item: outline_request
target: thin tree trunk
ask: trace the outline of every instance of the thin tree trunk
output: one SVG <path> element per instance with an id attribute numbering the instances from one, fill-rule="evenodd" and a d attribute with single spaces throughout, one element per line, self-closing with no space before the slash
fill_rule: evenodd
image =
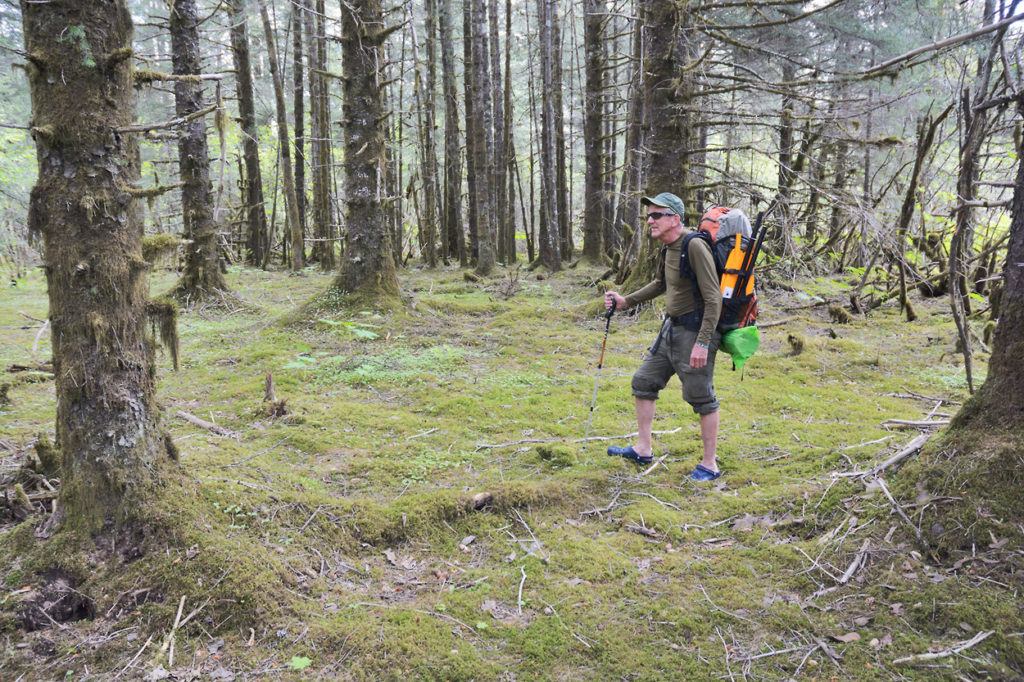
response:
<path id="1" fill-rule="evenodd" d="M 293 119 L 294 123 L 295 179 L 296 206 L 302 238 L 307 234 L 306 197 L 306 176 L 305 95 L 305 79 L 303 31 L 309 0 L 293 0 L 292 8 L 293 42 Z"/>
<path id="2" fill-rule="evenodd" d="M 493 87 L 491 92 L 493 133 L 493 177 L 494 209 L 493 234 L 498 260 L 507 264 L 514 258 L 514 253 L 510 256 L 506 239 L 508 214 L 508 197 L 506 185 L 506 144 L 504 103 L 500 57 L 499 32 L 499 23 L 497 0 L 488 0 L 490 57 Z M 506 41 L 511 40 L 511 34 L 506 33 Z"/>
<path id="3" fill-rule="evenodd" d="M 512 0 L 506 0 L 505 11 L 505 36 L 504 99 L 503 113 L 504 117 L 503 130 L 503 157 L 498 160 L 505 169 L 507 180 L 506 200 L 507 210 L 505 221 L 505 251 L 508 263 L 517 262 L 516 235 L 515 198 L 516 168 L 514 162 L 513 139 L 513 114 L 511 58 L 512 32 Z"/>
<path id="4" fill-rule="evenodd" d="M 227 290 L 227 285 L 218 266 L 217 225 L 214 213 L 214 202 L 210 184 L 209 161 L 205 118 L 200 116 L 183 125 L 178 138 L 179 171 L 183 184 L 181 192 L 184 234 L 189 243 L 185 249 L 185 267 L 173 293 L 181 301 L 200 300 L 216 292 Z M 175 0 L 170 16 L 170 30 L 175 74 L 187 76 L 201 74 L 197 9 L 195 0 Z M 174 85 L 176 115 L 181 119 L 205 108 L 202 93 L 198 83 L 178 79 Z"/>
<path id="5" fill-rule="evenodd" d="M 480 159 L 477 149 L 479 137 L 475 128 L 479 120 L 476 112 L 475 87 L 473 24 L 473 12 L 476 0 L 464 0 L 463 9 L 463 42 L 465 129 L 466 138 L 465 151 L 466 158 L 467 212 L 467 224 L 469 240 L 469 263 L 475 267 L 478 261 L 479 253 L 478 202 L 476 198 L 481 191 L 482 170 L 478 166 Z"/>
<path id="6" fill-rule="evenodd" d="M 231 5 L 232 19 L 231 32 L 232 52 L 234 61 L 239 105 L 239 122 L 242 134 L 242 153 L 245 171 L 244 178 L 246 229 L 246 248 L 245 261 L 251 265 L 262 266 L 265 262 L 269 239 L 259 155 L 258 132 L 255 121 L 255 110 L 245 0 L 233 0 Z"/>
<path id="7" fill-rule="evenodd" d="M 279 151 L 284 188 L 287 223 L 287 231 L 290 238 L 290 267 L 292 271 L 300 270 L 304 265 L 304 247 L 292 166 L 288 126 L 283 84 L 274 35 L 266 5 L 266 0 L 258 0 L 264 28 L 268 57 L 275 95 Z"/>
<path id="8" fill-rule="evenodd" d="M 454 47 L 451 35 L 450 0 L 436 0 L 438 12 L 438 36 L 440 45 L 442 68 L 442 87 L 445 105 L 445 133 L 444 196 L 442 214 L 442 225 L 445 259 L 458 258 L 463 267 L 468 264 L 462 228 L 461 203 L 461 186 L 462 182 L 457 97 L 453 57 Z"/>
<path id="9" fill-rule="evenodd" d="M 554 0 L 537 0 L 539 31 L 542 96 L 538 98 L 541 111 L 540 134 L 538 145 L 540 160 L 540 195 L 538 252 L 540 263 L 553 272 L 561 269 L 563 243 L 558 215 L 559 205 L 556 195 L 558 188 L 557 181 L 555 117 L 553 97 L 554 81 L 554 32 L 553 28 Z"/>
<path id="10" fill-rule="evenodd" d="M 606 10 L 604 0 L 584 0 L 584 32 L 586 84 L 584 107 L 584 162 L 585 168 L 583 229 L 584 233 L 583 258 L 591 262 L 599 262 L 602 258 L 602 235 L 605 212 L 603 172 L 605 168 L 604 150 L 605 142 L 602 138 L 604 127 L 602 98 L 604 91 L 604 51 L 603 28 Z"/>
<path id="11" fill-rule="evenodd" d="M 566 139 L 564 115 L 564 108 L 561 24 L 559 16 L 559 2 L 552 0 L 549 5 L 551 78 L 550 89 L 545 90 L 545 98 L 551 98 L 552 123 L 554 127 L 553 136 L 553 150 L 555 166 L 554 187 L 561 260 L 572 260 L 575 247 L 572 234 L 569 212 L 569 193 L 566 160 Z"/>
<path id="12" fill-rule="evenodd" d="M 423 191 L 422 219 L 418 222 L 421 239 L 421 246 L 426 264 L 433 269 L 437 263 L 437 207 L 438 203 L 436 146 L 435 137 L 435 104 L 434 97 L 436 80 L 434 34 L 433 23 L 437 17 L 433 5 L 436 0 L 428 0 L 426 11 L 424 37 L 426 44 L 426 69 L 420 69 L 414 33 L 414 60 L 416 64 L 416 79 L 418 86 L 416 93 L 418 115 L 420 131 L 419 135 L 421 160 L 420 169 Z"/>
<path id="13" fill-rule="evenodd" d="M 494 245 L 494 230 L 496 210 L 494 179 L 495 175 L 493 131 L 493 112 L 491 98 L 491 83 L 487 45 L 487 16 L 485 0 L 473 0 L 472 33 L 474 113 L 475 120 L 473 127 L 475 134 L 474 150 L 478 159 L 476 167 L 479 174 L 478 189 L 475 199 L 477 208 L 477 257 L 476 274 L 485 276 L 491 272 L 495 264 Z"/>
<path id="14" fill-rule="evenodd" d="M 329 109 L 329 82 L 326 75 L 328 71 L 325 29 L 325 0 L 316 0 L 314 15 L 306 20 L 307 32 L 310 42 L 309 54 L 312 60 L 309 77 L 311 101 L 311 146 L 313 193 L 313 232 L 316 238 L 313 249 L 315 259 L 322 271 L 333 271 L 337 266 L 335 254 L 335 236 L 332 211 L 331 163 L 331 127 Z"/>

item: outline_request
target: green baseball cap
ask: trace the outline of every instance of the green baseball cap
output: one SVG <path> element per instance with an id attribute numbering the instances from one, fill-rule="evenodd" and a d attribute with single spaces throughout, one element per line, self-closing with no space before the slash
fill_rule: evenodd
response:
<path id="1" fill-rule="evenodd" d="M 684 205 L 681 199 L 677 196 L 671 193 L 663 192 L 652 198 L 645 196 L 641 198 L 641 204 L 646 205 L 651 205 L 670 209 L 682 219 L 685 213 Z"/>

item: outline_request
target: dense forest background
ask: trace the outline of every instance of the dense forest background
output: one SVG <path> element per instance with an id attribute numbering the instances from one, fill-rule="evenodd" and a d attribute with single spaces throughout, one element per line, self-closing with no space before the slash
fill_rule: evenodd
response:
<path id="1" fill-rule="evenodd" d="M 0 441 L 0 582 L 0 676 L 171 679 L 307 676 L 329 679 L 660 679 L 837 674 L 854 679 L 1018 678 L 1022 670 L 1020 481 L 1024 390 L 1024 207 L 1022 30 L 1018 2 L 677 2 L 669 0 L 173 1 L 70 2 L 0 1 L 0 220 L 1 322 Z M 722 480 L 700 487 L 679 474 L 692 465 L 698 438 L 677 394 L 659 404 L 657 462 L 642 471 L 602 454 L 606 443 L 633 436 L 627 379 L 658 325 L 658 302 L 599 323 L 601 291 L 628 291 L 651 278 L 656 254 L 640 212 L 640 197 L 668 190 L 682 197 L 690 227 L 714 203 L 770 214 L 759 274 L 763 347 L 742 373 L 716 373 L 723 404 Z"/>
<path id="2" fill-rule="evenodd" d="M 1010 5 L 989 3 L 718 3 L 681 5 L 665 2 L 442 2 L 385 4 L 381 18 L 387 32 L 374 75 L 383 96 L 381 182 L 373 203 L 386 220 L 394 260 L 398 265 L 460 263 L 487 272 L 492 262 L 541 264 L 555 270 L 583 255 L 613 263 L 620 282 L 646 253 L 637 220 L 638 198 L 645 189 L 674 191 L 686 200 L 690 223 L 711 203 L 737 205 L 753 214 L 777 196 L 783 204 L 768 247 L 782 270 L 824 273 L 900 264 L 912 285 L 942 290 L 948 278 L 950 248 L 960 251 L 972 293 L 985 294 L 1003 251 L 1020 128 L 1011 103 L 1020 81 L 1020 34 L 1009 21 Z M 196 11 L 198 98 L 208 119 L 212 211 L 220 259 L 269 267 L 338 267 L 346 234 L 341 6 L 312 2 L 199 4 Z M 132 2 L 137 92 L 135 119 L 140 127 L 138 185 L 150 191 L 139 208 L 154 249 L 168 252 L 182 236 L 182 192 L 167 190 L 182 178 L 176 150 L 180 129 L 172 79 L 173 6 L 160 2 Z M 29 98 L 22 70 L 3 69 L 3 263 L 13 273 L 32 264 L 24 216 L 33 172 Z M 22 63 L 20 12 L 7 3 L 0 25 L 8 67 Z M 276 56 L 279 92 L 275 95 L 270 46 Z"/>

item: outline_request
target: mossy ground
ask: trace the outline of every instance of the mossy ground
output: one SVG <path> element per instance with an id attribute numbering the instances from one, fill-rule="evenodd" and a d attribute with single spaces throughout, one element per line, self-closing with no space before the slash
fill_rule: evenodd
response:
<path id="1" fill-rule="evenodd" d="M 628 380 L 657 329 L 658 310 L 613 318 L 588 442 L 583 442 L 605 322 L 592 312 L 598 292 L 583 283 L 598 273 L 582 267 L 552 276 L 518 278 L 513 292 L 502 272 L 480 284 L 465 282 L 460 270 L 401 272 L 405 307 L 384 313 L 331 304 L 303 322 L 293 312 L 328 289 L 332 277 L 309 270 L 299 275 L 236 269 L 226 277 L 243 302 L 181 311 L 181 370 L 161 358 L 158 396 L 185 474 L 151 510 L 157 522 L 147 555 L 111 569 L 32 535 L 44 517 L 0 527 L 0 579 L 5 581 L 0 679 L 111 678 L 120 671 L 135 679 L 162 665 L 179 677 L 223 669 L 241 678 L 346 679 L 708 679 L 745 675 L 769 679 L 1010 679 L 1024 671 L 1024 623 L 1019 595 L 1022 534 L 1013 498 L 988 505 L 984 480 L 971 479 L 970 457 L 951 458 L 947 443 L 928 448 L 901 470 L 887 472 L 888 489 L 931 542 L 927 552 L 876 483 L 842 475 L 865 470 L 891 456 L 916 434 L 885 425 L 891 419 L 944 418 L 954 412 L 967 393 L 945 300 L 913 300 L 920 319 L 906 324 L 893 302 L 847 324 L 831 323 L 827 306 L 843 302 L 845 284 L 824 280 L 795 282 L 796 293 L 766 292 L 761 321 L 793 320 L 761 331 L 762 346 L 740 375 L 721 357 L 715 385 L 723 405 L 719 458 L 726 476 L 711 484 L 695 484 L 685 476 L 699 460 L 698 424 L 673 382 L 658 402 L 656 456 L 666 458 L 649 474 L 603 452 L 609 443 L 627 443 L 635 427 Z M 53 382 L 17 381 L 0 409 L 0 476 L 11 475 L 31 452 L 39 433 L 52 435 Z M 42 569 L 62 566 L 96 605 L 93 618 L 25 633 L 16 626 L 19 608 Z M 32 353 L 38 326 L 22 314 L 46 318 L 45 284 L 38 272 L 0 296 L 0 365 L 33 365 L 49 356 L 47 339 Z M 953 645 L 989 629 L 996 633 L 960 655 L 897 665 L 894 660 Z M 177 632 L 174 662 L 160 646 L 173 625 L 180 598 L 199 613 Z M 269 418 L 263 399 L 267 371 L 287 414 Z M 983 459 L 992 471 L 1020 456 L 1011 441 Z M 180 410 L 235 433 L 220 436 L 177 417 Z M 150 287 L 157 293 L 173 285 L 174 273 L 157 273 Z M 790 333 L 803 337 L 799 352 L 786 340 Z M 488 501 L 476 510 L 473 496 L 487 492 Z M 841 580 L 859 555 L 864 565 Z"/>

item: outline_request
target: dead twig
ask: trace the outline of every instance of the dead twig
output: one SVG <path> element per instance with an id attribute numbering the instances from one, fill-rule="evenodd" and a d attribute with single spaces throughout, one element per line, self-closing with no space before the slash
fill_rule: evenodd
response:
<path id="1" fill-rule="evenodd" d="M 561 442 L 566 439 L 560 438 L 538 438 L 536 439 L 525 439 L 497 444 L 477 444 L 475 450 L 493 449 L 516 446 L 526 444 Z M 631 438 L 638 435 L 638 431 L 623 435 L 603 437 L 601 436 L 595 436 L 584 438 L 573 439 L 568 442 L 579 443 L 594 441 L 622 440 Z M 668 435 L 676 433 L 680 431 L 682 427 L 678 427 L 674 429 L 666 431 L 654 431 L 652 435 Z"/>
<path id="2" fill-rule="evenodd" d="M 895 510 L 898 514 L 914 532 L 919 542 L 925 549 L 930 551 L 930 546 L 923 536 L 919 528 L 913 524 L 902 508 L 893 497 L 886 484 L 884 478 L 877 478 L 880 487 L 885 495 L 888 499 Z"/>
<path id="3" fill-rule="evenodd" d="M 176 416 L 195 425 L 213 432 L 227 437 L 238 438 L 240 434 L 220 426 L 212 422 L 208 422 L 186 412 L 179 410 L 176 414 Z"/>
<path id="4" fill-rule="evenodd" d="M 932 660 L 938 659 L 958 654 L 978 644 L 986 639 L 994 633 L 994 631 L 980 631 L 971 639 L 948 648 L 937 652 L 929 652 L 893 660 L 893 664 L 901 664 Z"/>
<path id="5" fill-rule="evenodd" d="M 881 423 L 882 426 L 892 426 L 896 428 L 912 428 L 927 429 L 938 428 L 949 424 L 951 420 L 934 420 L 922 421 L 895 419 L 889 419 Z"/>

